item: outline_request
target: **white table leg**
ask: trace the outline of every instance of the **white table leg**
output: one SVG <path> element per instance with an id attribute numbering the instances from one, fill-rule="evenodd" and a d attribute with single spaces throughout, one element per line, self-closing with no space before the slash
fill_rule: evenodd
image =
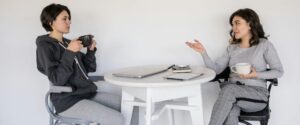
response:
<path id="1" fill-rule="evenodd" d="M 201 91 L 198 92 L 200 92 L 199 95 L 191 97 L 188 98 L 188 101 L 189 105 L 193 105 L 199 107 L 193 110 L 190 110 L 191 116 L 192 121 L 193 125 L 203 125 L 205 124 L 203 116 L 203 112 L 202 101 Z M 200 90 L 200 87 L 199 88 Z"/>
<path id="2" fill-rule="evenodd" d="M 175 123 L 174 121 L 175 117 L 174 119 L 175 114 L 174 116 L 174 110 L 172 109 L 168 109 L 168 121 L 169 125 L 176 125 L 173 123 Z"/>
<path id="3" fill-rule="evenodd" d="M 134 97 L 127 93 L 128 92 L 122 91 L 122 101 L 121 108 L 121 112 L 123 115 L 125 119 L 125 125 L 130 125 L 133 111 L 133 105 L 124 104 L 127 102 L 125 101 L 134 101 Z"/>
<path id="4" fill-rule="evenodd" d="M 152 115 L 152 93 L 151 89 L 147 89 L 146 102 L 146 125 L 151 125 L 152 117 L 151 119 Z"/>

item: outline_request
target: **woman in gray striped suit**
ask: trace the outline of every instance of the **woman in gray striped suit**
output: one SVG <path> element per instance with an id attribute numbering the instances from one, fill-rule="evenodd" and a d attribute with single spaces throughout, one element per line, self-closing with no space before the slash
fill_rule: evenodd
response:
<path id="1" fill-rule="evenodd" d="M 268 41 L 267 37 L 266 37 L 258 16 L 256 12 L 247 8 L 245 9 L 239 9 L 230 16 L 229 22 L 232 27 L 230 34 L 231 38 L 230 43 L 223 55 L 215 61 L 211 60 L 200 41 L 196 40 L 193 42 L 187 42 L 186 44 L 193 49 L 201 54 L 206 66 L 214 70 L 218 74 L 222 72 L 227 67 L 231 67 L 239 63 L 246 63 L 251 64 L 251 72 L 247 74 L 231 73 L 230 75 L 229 82 L 222 85 L 218 98 L 214 105 L 209 125 L 238 125 L 238 117 L 241 110 L 248 112 L 253 112 L 261 110 L 265 108 L 266 104 L 241 101 L 237 102 L 235 98 L 245 98 L 268 101 L 268 94 L 267 85 L 265 79 L 277 78 L 283 76 L 283 68 L 275 48 L 272 43 Z M 271 70 L 267 71 L 268 66 Z"/>

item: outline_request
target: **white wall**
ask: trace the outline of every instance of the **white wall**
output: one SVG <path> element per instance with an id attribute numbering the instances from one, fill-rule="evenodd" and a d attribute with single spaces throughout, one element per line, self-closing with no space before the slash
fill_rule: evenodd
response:
<path id="1" fill-rule="evenodd" d="M 294 0 L 186 0 L 43 0 L 39 1 L 31 0 L 0 0 L 0 33 L 1 51 L 0 56 L 1 60 L 0 71 L 0 125 L 42 125 L 47 124 L 48 120 L 47 114 L 44 105 L 44 95 L 48 89 L 47 79 L 37 71 L 35 58 L 35 39 L 38 35 L 46 33 L 40 24 L 39 15 L 43 7 L 53 2 L 61 3 L 67 5 L 70 9 L 72 13 L 72 25 L 71 32 L 66 36 L 69 38 L 74 38 L 80 35 L 90 33 L 94 34 L 97 41 L 99 50 L 97 54 L 98 70 L 95 74 L 102 74 L 120 68 L 130 66 L 153 64 L 193 64 L 204 65 L 200 55 L 185 46 L 184 42 L 196 38 L 202 40 L 210 56 L 214 59 L 221 55 L 227 44 L 229 29 L 228 18 L 232 12 L 240 8 L 248 7 L 256 10 L 260 16 L 266 32 L 271 35 L 269 39 L 272 41 L 278 51 L 284 67 L 285 73 L 283 77 L 279 79 L 279 86 L 273 89 L 271 99 L 272 114 L 269 125 L 299 125 L 300 121 L 298 117 L 300 112 L 300 95 L 299 91 L 300 85 L 297 78 L 300 70 L 299 66 L 300 62 L 299 55 L 300 51 L 299 47 L 300 43 L 299 31 L 300 27 L 300 0 Z M 209 99 L 214 96 L 208 94 L 205 98 Z M 205 108 L 210 109 L 210 105 Z"/>

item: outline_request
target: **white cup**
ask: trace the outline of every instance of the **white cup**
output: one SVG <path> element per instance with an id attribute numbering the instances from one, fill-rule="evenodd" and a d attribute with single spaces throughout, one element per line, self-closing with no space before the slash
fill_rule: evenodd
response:
<path id="1" fill-rule="evenodd" d="M 249 74 L 251 71 L 251 64 L 247 63 L 239 63 L 235 64 L 235 65 L 231 67 L 231 71 L 238 74 Z"/>

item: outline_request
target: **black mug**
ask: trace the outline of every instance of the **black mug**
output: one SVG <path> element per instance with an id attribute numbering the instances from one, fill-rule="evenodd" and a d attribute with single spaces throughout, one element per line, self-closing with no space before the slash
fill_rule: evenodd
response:
<path id="1" fill-rule="evenodd" d="M 82 43 L 83 47 L 87 47 L 91 45 L 92 44 L 92 40 L 94 36 L 92 35 L 85 35 L 81 36 L 77 39 L 83 42 Z"/>

